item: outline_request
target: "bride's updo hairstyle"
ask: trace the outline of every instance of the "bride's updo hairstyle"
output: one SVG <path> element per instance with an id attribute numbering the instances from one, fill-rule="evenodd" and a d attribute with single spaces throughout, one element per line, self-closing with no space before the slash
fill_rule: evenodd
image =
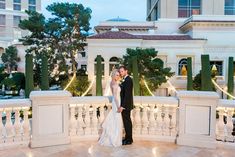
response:
<path id="1" fill-rule="evenodd" d="M 111 73 L 111 78 L 115 77 L 115 76 L 118 71 L 118 69 L 114 69 Z"/>

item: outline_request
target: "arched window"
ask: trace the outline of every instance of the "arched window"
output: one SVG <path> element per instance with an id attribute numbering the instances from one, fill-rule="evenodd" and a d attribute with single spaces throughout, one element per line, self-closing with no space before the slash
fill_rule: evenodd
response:
<path id="1" fill-rule="evenodd" d="M 180 60 L 178 66 L 178 75 L 185 76 L 187 75 L 187 60 L 188 59 L 184 58 Z"/>
<path id="2" fill-rule="evenodd" d="M 178 15 L 179 19 L 180 17 L 184 18 L 185 17 L 189 17 L 193 15 L 199 15 L 201 12 L 201 0 L 178 0 Z"/>
<path id="3" fill-rule="evenodd" d="M 110 57 L 109 64 L 109 75 L 113 69 L 118 68 L 119 64 L 119 59 L 116 57 L 112 57 L 111 59 Z"/>
<path id="4" fill-rule="evenodd" d="M 104 76 L 104 59 L 105 58 L 101 57 L 102 61 L 102 76 Z M 95 65 L 94 63 L 95 69 L 94 74 L 96 75 L 97 64 L 96 63 L 97 59 L 96 57 L 94 61 Z"/>
<path id="5" fill-rule="evenodd" d="M 210 61 L 211 70 L 216 70 L 216 75 L 218 76 L 222 76 L 223 74 L 223 61 Z"/>

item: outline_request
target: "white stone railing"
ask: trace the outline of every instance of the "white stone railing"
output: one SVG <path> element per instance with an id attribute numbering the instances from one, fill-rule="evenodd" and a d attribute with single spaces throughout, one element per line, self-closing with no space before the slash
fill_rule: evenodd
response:
<path id="1" fill-rule="evenodd" d="M 234 134 L 235 136 L 235 129 L 233 130 L 234 126 L 235 128 L 234 122 L 235 118 L 234 120 L 233 116 L 235 113 L 235 100 L 232 100 L 220 99 L 218 105 L 217 110 L 217 114 L 216 131 L 216 138 L 218 141 L 231 142 L 235 142 L 235 137 L 232 135 Z"/>
<path id="2" fill-rule="evenodd" d="M 0 103 L 0 148 L 6 146 L 8 146 L 14 144 L 28 144 L 29 142 L 31 131 L 30 126 L 30 122 L 28 118 L 28 111 L 31 105 L 31 101 L 28 99 L 11 99 L 9 100 L 1 100 Z"/>
<path id="3" fill-rule="evenodd" d="M 173 97 L 147 97 L 134 97 L 134 101 L 135 107 L 132 111 L 131 115 L 133 124 L 133 130 L 134 136 L 138 138 L 142 138 L 150 140 L 169 141 L 175 141 L 177 133 L 177 128 L 178 100 Z M 70 135 L 74 137 L 87 139 L 88 137 L 97 138 L 101 130 L 101 124 L 105 117 L 108 113 L 111 108 L 110 97 L 72 97 L 70 103 Z"/>

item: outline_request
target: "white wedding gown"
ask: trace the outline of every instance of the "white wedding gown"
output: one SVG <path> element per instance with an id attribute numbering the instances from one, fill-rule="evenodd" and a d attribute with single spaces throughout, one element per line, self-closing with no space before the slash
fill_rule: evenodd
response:
<path id="1" fill-rule="evenodd" d="M 98 142 L 100 145 L 107 146 L 117 147 L 122 145 L 122 131 L 123 125 L 121 113 L 119 113 L 117 112 L 117 108 L 120 107 L 120 90 L 121 90 L 118 84 L 116 84 L 111 87 L 112 89 L 113 87 L 112 105 L 112 109 L 108 114 L 104 120 L 103 124 L 102 125 L 102 133 Z"/>

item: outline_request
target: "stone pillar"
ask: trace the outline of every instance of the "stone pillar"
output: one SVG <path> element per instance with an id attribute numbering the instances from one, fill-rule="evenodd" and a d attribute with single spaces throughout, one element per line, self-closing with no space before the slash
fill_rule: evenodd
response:
<path id="1" fill-rule="evenodd" d="M 69 127 L 69 103 L 71 95 L 68 91 L 33 91 L 30 95 L 30 99 L 32 102 L 32 137 L 30 143 L 30 148 L 49 146 L 64 144 L 69 144 L 70 140 L 68 131 Z"/>
<path id="2" fill-rule="evenodd" d="M 216 122 L 216 107 L 218 103 L 219 97 L 219 95 L 215 92 L 193 91 L 179 91 L 177 95 L 179 99 L 179 135 L 177 139 L 177 144 L 182 145 L 197 147 L 210 148 L 215 148 L 216 146 L 215 130 Z"/>

